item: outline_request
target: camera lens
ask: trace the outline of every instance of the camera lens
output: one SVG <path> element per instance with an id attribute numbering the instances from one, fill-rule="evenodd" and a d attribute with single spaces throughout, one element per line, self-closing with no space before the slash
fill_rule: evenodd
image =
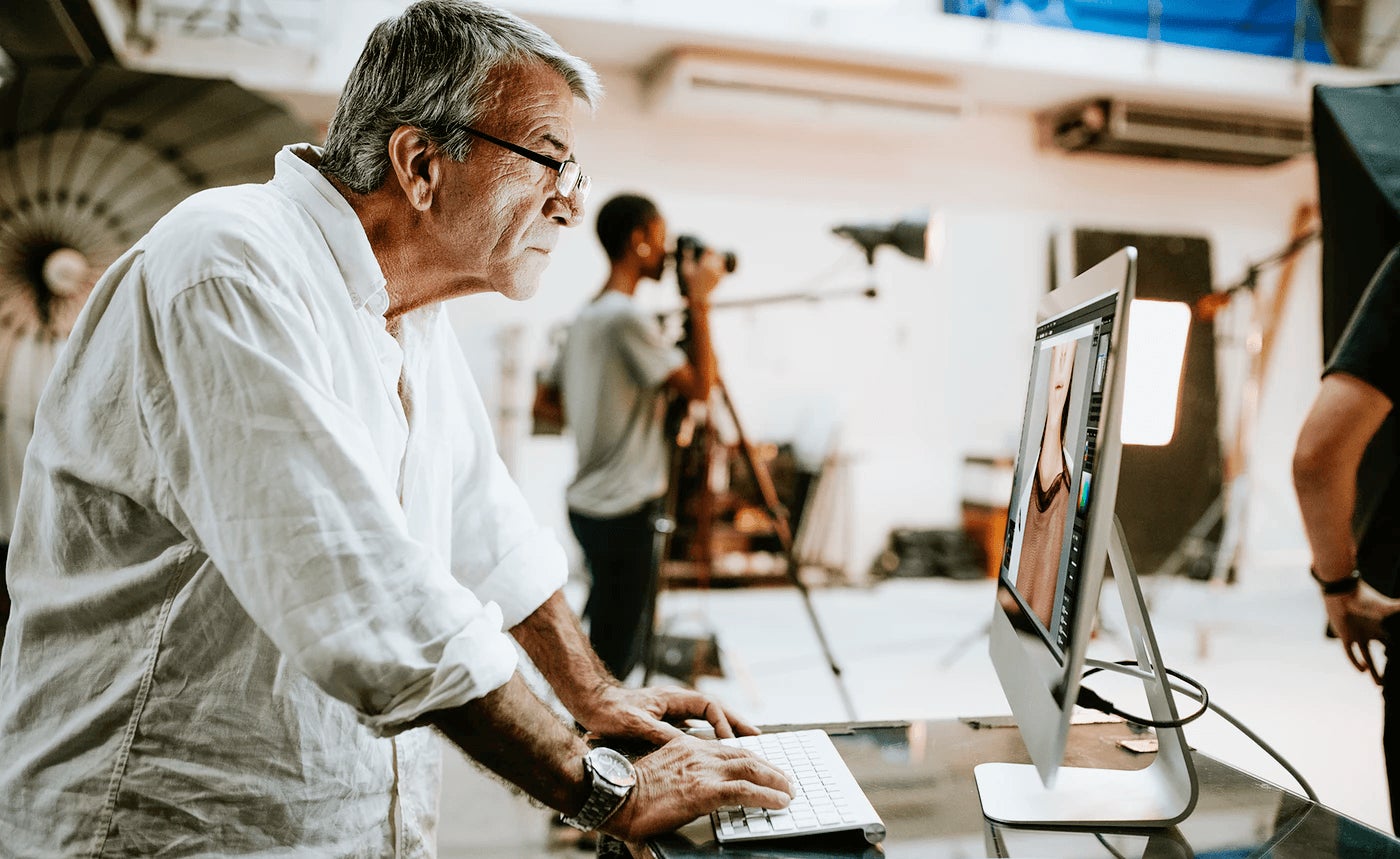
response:
<path id="1" fill-rule="evenodd" d="M 677 255 L 682 257 L 687 256 L 697 259 L 708 250 L 707 246 L 695 236 L 689 235 L 682 235 L 677 237 L 676 248 Z M 721 255 L 726 273 L 733 273 L 737 267 L 737 255 L 732 251 L 722 251 Z"/>

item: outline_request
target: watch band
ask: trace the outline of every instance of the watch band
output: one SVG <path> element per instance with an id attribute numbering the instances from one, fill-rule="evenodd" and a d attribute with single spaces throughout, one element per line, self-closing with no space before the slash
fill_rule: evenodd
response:
<path id="1" fill-rule="evenodd" d="M 630 793 L 632 785 L 619 785 L 612 782 L 599 772 L 592 759 L 595 754 L 617 754 L 609 749 L 595 749 L 584 757 L 585 772 L 591 783 L 590 793 L 582 809 L 573 817 L 561 816 L 561 822 L 576 829 L 587 832 L 596 830 L 615 814 Z M 630 763 L 620 755 L 616 757 L 630 768 Z"/>
<path id="2" fill-rule="evenodd" d="M 1361 575 L 1359 569 L 1354 569 L 1345 577 L 1335 580 L 1325 580 L 1320 577 L 1315 568 L 1310 568 L 1311 575 L 1319 585 L 1323 594 L 1327 596 L 1351 594 L 1358 589 L 1361 579 Z"/>

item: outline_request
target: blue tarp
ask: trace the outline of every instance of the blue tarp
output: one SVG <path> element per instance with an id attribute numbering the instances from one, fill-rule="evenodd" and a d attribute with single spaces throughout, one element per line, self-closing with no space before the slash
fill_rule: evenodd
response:
<path id="1" fill-rule="evenodd" d="M 1165 42 L 1271 56 L 1293 57 L 1296 0 L 1161 0 L 1160 39 Z M 1000 0 L 999 4 L 985 0 L 944 0 L 945 12 L 988 18 L 993 7 L 995 19 L 1069 28 L 1146 39 L 1149 35 L 1150 0 Z M 1304 58 L 1310 62 L 1331 63 L 1315 3 L 1305 3 L 1306 20 Z"/>

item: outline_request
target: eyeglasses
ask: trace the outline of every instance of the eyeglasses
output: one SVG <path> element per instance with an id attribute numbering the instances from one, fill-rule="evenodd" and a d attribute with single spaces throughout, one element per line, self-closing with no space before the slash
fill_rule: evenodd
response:
<path id="1" fill-rule="evenodd" d="M 510 151 L 542 165 L 556 172 L 556 189 L 562 197 L 574 199 L 580 206 L 585 202 L 591 187 L 591 178 L 583 174 L 576 160 L 571 157 L 564 162 L 518 145 L 500 139 L 470 127 L 462 129 L 474 136 Z"/>

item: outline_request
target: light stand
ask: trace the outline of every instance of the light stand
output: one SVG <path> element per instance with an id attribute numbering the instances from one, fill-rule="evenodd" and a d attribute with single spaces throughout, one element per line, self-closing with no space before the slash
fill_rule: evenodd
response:
<path id="1" fill-rule="evenodd" d="M 1243 383 L 1242 401 L 1226 458 L 1224 480 L 1220 496 L 1212 503 L 1163 562 L 1153 572 L 1153 576 L 1170 575 L 1192 566 L 1215 550 L 1209 581 L 1234 582 L 1235 566 L 1243 540 L 1245 512 L 1250 495 L 1248 456 L 1254 428 L 1259 395 L 1269 363 L 1285 299 L 1282 288 L 1267 310 L 1267 319 L 1260 323 L 1258 310 L 1253 311 L 1250 330 L 1243 340 L 1249 355 Z M 1198 300 L 1192 308 L 1198 318 L 1212 320 L 1241 294 L 1256 299 L 1260 276 L 1275 266 L 1285 266 L 1284 284 L 1298 255 L 1322 234 L 1314 223 L 1315 214 L 1311 206 L 1302 206 L 1298 211 L 1293 227 L 1293 237 L 1282 249 L 1249 265 L 1239 281 Z M 1221 530 L 1219 542 L 1212 546 L 1209 536 L 1218 525 Z"/>

